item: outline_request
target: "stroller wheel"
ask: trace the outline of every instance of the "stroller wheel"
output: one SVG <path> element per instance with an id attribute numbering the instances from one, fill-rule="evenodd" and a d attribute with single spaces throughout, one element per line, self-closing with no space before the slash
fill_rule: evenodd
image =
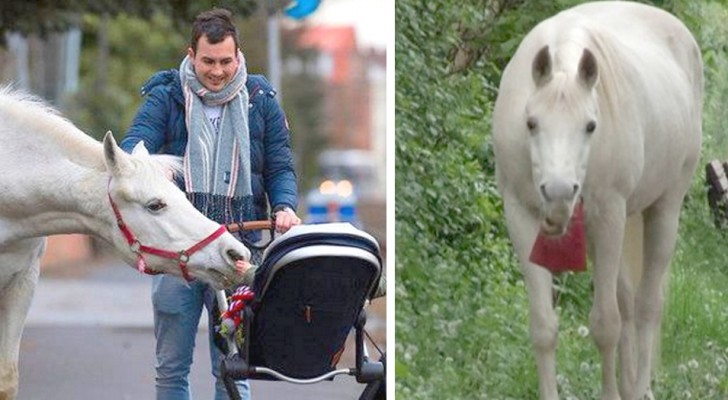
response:
<path id="1" fill-rule="evenodd" d="M 386 354 L 383 354 L 379 361 L 384 365 L 385 369 L 384 375 L 381 379 L 368 383 L 361 395 L 360 394 L 359 400 L 386 400 Z"/>

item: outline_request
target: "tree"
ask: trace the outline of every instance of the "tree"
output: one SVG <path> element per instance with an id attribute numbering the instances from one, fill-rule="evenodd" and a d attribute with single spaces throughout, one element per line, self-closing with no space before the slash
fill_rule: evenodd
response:
<path id="1" fill-rule="evenodd" d="M 83 45 L 81 64 L 81 89 L 71 101 L 67 110 L 72 120 L 93 137 L 100 138 L 108 129 L 120 139 L 131 122 L 142 100 L 138 88 L 155 72 L 161 69 L 178 68 L 181 58 L 185 55 L 189 39 L 190 21 L 183 26 L 161 12 L 156 12 L 143 18 L 124 13 L 115 16 L 86 14 L 80 23 L 83 33 Z M 265 36 L 260 33 L 265 31 L 265 21 L 260 10 L 244 20 L 236 17 L 240 32 L 241 46 L 246 54 L 248 68 L 251 73 L 265 73 Z"/>
<path id="2" fill-rule="evenodd" d="M 33 34 L 39 34 L 45 36 L 50 33 L 65 30 L 77 23 L 78 15 L 85 14 L 101 15 L 106 14 L 112 17 L 121 14 L 127 14 L 132 16 L 147 17 L 157 12 L 169 15 L 177 26 L 187 26 L 194 16 L 203 10 L 215 7 L 227 8 L 240 18 L 246 18 L 254 13 L 258 6 L 259 0 L 165 0 L 152 2 L 141 0 L 129 0 L 125 1 L 109 0 L 58 0 L 54 1 L 40 0 L 4 0 L 0 5 L 0 40 L 4 40 L 4 32 L 19 32 L 26 35 Z M 274 2 L 276 8 L 283 7 L 279 2 Z"/>

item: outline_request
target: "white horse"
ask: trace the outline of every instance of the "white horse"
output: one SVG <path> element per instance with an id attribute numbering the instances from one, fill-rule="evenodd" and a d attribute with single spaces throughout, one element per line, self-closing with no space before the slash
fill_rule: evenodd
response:
<path id="1" fill-rule="evenodd" d="M 565 233 L 577 202 L 583 202 L 588 254 L 593 262 L 594 301 L 590 317 L 590 330 L 602 359 L 602 399 L 631 399 L 652 398 L 650 383 L 653 343 L 659 331 L 663 301 L 662 287 L 675 246 L 680 209 L 700 154 L 703 77 L 700 51 L 688 29 L 677 18 L 657 8 L 628 2 L 597 2 L 577 6 L 540 23 L 525 38 L 503 73 L 493 117 L 493 134 L 498 185 L 504 201 L 508 230 L 524 274 L 530 302 L 530 334 L 536 357 L 541 399 L 557 399 L 555 362 L 558 322 L 552 303 L 552 273 L 528 260 L 537 233 L 554 236 Z M 641 278 L 638 284 L 632 284 L 623 242 L 641 242 Z M 620 373 L 618 384 L 615 363 L 619 351 Z"/>
<path id="2" fill-rule="evenodd" d="M 49 107 L 29 96 L 2 89 L 0 93 L 0 400 L 14 399 L 17 394 L 18 378 L 17 365 L 20 341 L 24 323 L 39 274 L 39 260 L 44 250 L 46 234 L 81 233 L 94 235 L 111 243 L 130 264 L 146 270 L 200 279 L 220 288 L 240 282 L 241 277 L 234 269 L 235 259 L 250 259 L 249 250 L 217 224 L 201 215 L 169 179 L 170 167 L 179 168 L 179 161 L 168 157 L 150 156 L 141 144 L 130 156 L 120 149 L 111 135 L 107 134 L 102 145 L 89 137 Z"/>

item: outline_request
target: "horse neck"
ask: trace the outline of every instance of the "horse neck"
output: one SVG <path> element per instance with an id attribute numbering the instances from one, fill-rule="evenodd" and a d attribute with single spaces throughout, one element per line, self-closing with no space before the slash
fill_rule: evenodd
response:
<path id="1" fill-rule="evenodd" d="M 74 158 L 68 155 L 74 152 L 64 147 L 23 156 L 25 161 L 20 163 L 17 174 L 0 178 L 0 183 L 10 184 L 13 189 L 10 193 L 4 193 L 0 201 L 0 228 L 0 243 L 26 238 L 59 234 L 81 233 L 94 235 L 110 241 L 111 237 L 110 232 L 115 220 L 106 195 L 108 176 L 103 166 L 101 145 L 92 141 L 84 144 L 83 149 L 74 149 L 80 155 Z"/>

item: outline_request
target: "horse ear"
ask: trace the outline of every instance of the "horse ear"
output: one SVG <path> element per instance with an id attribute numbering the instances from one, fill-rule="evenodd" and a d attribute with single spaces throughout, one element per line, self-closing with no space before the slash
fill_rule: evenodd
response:
<path id="1" fill-rule="evenodd" d="M 139 141 L 135 146 L 133 150 L 132 151 L 132 155 L 149 156 L 149 153 L 145 146 L 143 141 Z"/>
<path id="2" fill-rule="evenodd" d="M 598 77 L 598 68 L 596 59 L 592 52 L 587 49 L 584 49 L 583 54 L 579 63 L 578 69 L 578 73 L 580 81 L 584 84 L 586 88 L 590 89 L 596 84 Z"/>
<path id="3" fill-rule="evenodd" d="M 532 76 L 537 87 L 541 87 L 552 79 L 552 64 L 548 45 L 544 45 L 536 55 L 532 65 Z"/>
<path id="4" fill-rule="evenodd" d="M 129 169 L 129 160 L 127 159 L 127 155 L 117 144 L 111 131 L 107 131 L 103 141 L 104 155 L 107 168 L 113 176 L 117 176 L 122 175 L 125 171 Z"/>

